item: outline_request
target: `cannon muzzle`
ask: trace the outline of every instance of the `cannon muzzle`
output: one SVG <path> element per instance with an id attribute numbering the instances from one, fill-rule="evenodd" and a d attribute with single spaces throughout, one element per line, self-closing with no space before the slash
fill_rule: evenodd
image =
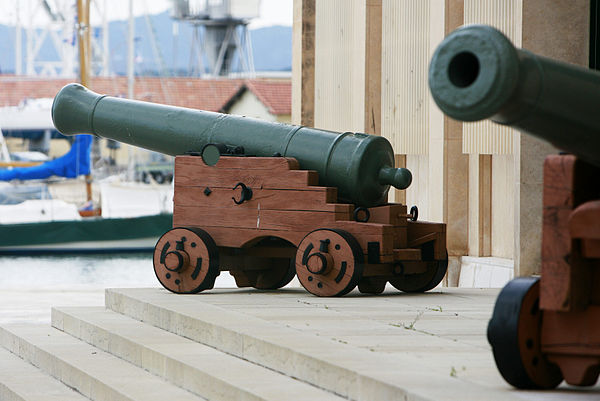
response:
<path id="1" fill-rule="evenodd" d="M 390 143 L 382 137 L 358 133 L 341 133 L 271 122 L 244 117 L 176 107 L 107 96 L 95 93 L 78 84 L 68 84 L 56 95 L 52 108 L 53 123 L 61 133 L 68 135 L 89 133 L 170 155 L 181 155 L 191 152 L 201 152 L 206 145 L 212 144 L 227 148 L 243 148 L 245 155 L 268 157 L 276 155 L 296 158 L 301 168 L 319 172 L 319 185 L 337 187 L 339 200 L 365 207 L 377 206 L 386 203 L 390 185 L 403 190 L 410 185 L 412 178 L 410 171 L 403 168 L 394 168 L 394 154 Z"/>
<path id="2" fill-rule="evenodd" d="M 480 25 L 467 25 L 452 32 L 436 49 L 429 68 L 429 86 L 434 99 L 442 111 L 452 118 L 462 121 L 476 121 L 488 118 L 497 123 L 507 125 L 550 142 L 556 147 L 577 155 L 588 162 L 600 167 L 600 73 L 581 67 L 549 59 L 515 47 L 502 33 L 492 27 Z"/>

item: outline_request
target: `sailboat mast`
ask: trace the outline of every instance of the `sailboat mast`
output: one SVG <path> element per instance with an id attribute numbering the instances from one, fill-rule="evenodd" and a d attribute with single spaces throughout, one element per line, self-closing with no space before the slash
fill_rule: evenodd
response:
<path id="1" fill-rule="evenodd" d="M 129 0 L 128 32 L 128 41 L 127 39 L 128 47 L 127 72 L 128 92 L 128 98 L 133 100 L 134 96 L 134 72 L 135 54 L 134 38 L 135 32 L 133 12 L 133 0 Z"/>
<path id="2" fill-rule="evenodd" d="M 90 0 L 77 0 L 78 26 L 78 34 L 79 64 L 80 62 L 79 77 L 80 83 L 89 88 L 89 73 L 90 51 L 90 27 L 89 23 L 90 17 Z"/>
<path id="3" fill-rule="evenodd" d="M 89 88 L 89 68 L 91 59 L 90 54 L 91 47 L 90 46 L 90 0 L 77 0 L 77 8 L 78 24 L 77 28 L 78 36 L 79 64 L 80 64 L 79 73 L 79 80 L 82 85 Z M 93 199 L 92 186 L 92 178 L 91 174 L 86 175 L 86 190 L 87 200 L 90 201 Z"/>
<path id="4" fill-rule="evenodd" d="M 128 96 L 129 99 L 134 99 L 135 57 L 135 22 L 133 12 L 133 0 L 129 0 L 128 29 L 128 41 L 127 39 L 128 47 L 127 70 Z M 128 158 L 127 179 L 132 182 L 134 176 L 135 163 L 134 158 L 134 152 L 131 146 L 127 145 Z"/>

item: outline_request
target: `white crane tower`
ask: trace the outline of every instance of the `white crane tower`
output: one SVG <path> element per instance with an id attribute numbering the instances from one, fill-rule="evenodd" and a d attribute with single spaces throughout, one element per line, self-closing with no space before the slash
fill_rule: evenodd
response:
<path id="1" fill-rule="evenodd" d="M 78 28 L 76 2 L 72 0 L 20 0 L 14 2 L 16 19 L 15 50 L 15 74 L 19 75 L 40 76 L 73 77 L 77 74 L 79 64 L 77 60 L 78 52 L 76 39 Z M 101 18 L 101 26 L 94 28 L 88 25 L 85 29 L 94 29 L 91 39 L 92 49 L 92 71 L 93 75 L 109 76 L 108 23 L 106 12 L 107 8 L 107 0 L 93 0 L 94 13 Z M 40 53 L 49 40 L 56 55 L 53 61 L 41 60 Z M 25 53 L 25 66 L 23 67 L 22 45 L 23 37 L 23 29 L 25 33 L 26 42 Z"/>
<path id="2" fill-rule="evenodd" d="M 208 70 L 208 75 L 217 76 L 226 76 L 233 72 L 234 62 L 236 55 L 239 63 L 239 72 L 248 76 L 254 76 L 254 66 L 251 41 L 248 29 L 250 20 L 259 16 L 260 0 L 172 0 L 173 5 L 172 18 L 190 23 L 193 27 L 192 48 L 190 52 L 190 74 L 204 75 Z"/>

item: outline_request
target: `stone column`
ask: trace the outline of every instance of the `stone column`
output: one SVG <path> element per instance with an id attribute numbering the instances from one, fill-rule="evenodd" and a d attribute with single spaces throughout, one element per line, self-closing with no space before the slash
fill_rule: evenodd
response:
<path id="1" fill-rule="evenodd" d="M 515 181 L 515 235 L 514 240 L 515 276 L 527 276 L 540 273 L 541 261 L 543 162 L 546 155 L 558 152 L 551 145 L 526 134 L 518 134 L 514 141 Z M 522 47 L 537 54 L 571 63 L 587 66 L 589 61 L 589 33 L 590 5 L 588 0 L 561 1 L 557 0 L 523 0 L 523 16 Z"/>
<path id="2" fill-rule="evenodd" d="M 462 123 L 445 116 L 444 121 L 444 216 L 444 220 L 447 224 L 447 245 L 449 256 L 449 267 L 446 284 L 450 286 L 457 286 L 460 272 L 460 257 L 468 253 L 468 215 L 469 193 L 469 156 L 462 153 Z M 464 20 L 464 0 L 445 0 L 445 34 L 448 34 L 463 24 Z"/>
<path id="3" fill-rule="evenodd" d="M 382 0 L 366 0 L 366 29 L 365 52 L 365 116 L 364 118 L 365 132 L 374 135 L 381 135 L 381 61 L 382 55 L 381 51 L 382 29 Z"/>
<path id="4" fill-rule="evenodd" d="M 315 64 L 315 0 L 293 0 L 293 32 L 292 55 L 292 123 L 314 127 L 314 96 L 315 92 L 314 81 L 315 76 L 314 72 Z"/>

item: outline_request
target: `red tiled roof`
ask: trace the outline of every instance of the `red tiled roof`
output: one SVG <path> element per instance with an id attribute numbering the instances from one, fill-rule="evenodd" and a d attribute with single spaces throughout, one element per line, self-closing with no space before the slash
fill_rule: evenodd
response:
<path id="1" fill-rule="evenodd" d="M 257 96 L 258 99 L 268 108 L 270 113 L 276 115 L 282 115 L 291 114 L 291 82 L 288 80 L 269 81 L 265 80 L 249 80 L 244 83 L 248 89 Z"/>
<path id="2" fill-rule="evenodd" d="M 276 80 L 206 79 L 183 77 L 169 78 L 147 77 L 136 77 L 134 88 L 134 99 L 210 111 L 219 111 L 246 85 L 269 109 L 272 114 L 290 114 L 291 106 L 291 83 L 287 80 Z M 0 107 L 18 105 L 23 99 L 42 98 L 53 98 L 63 86 L 74 80 L 66 78 L 44 78 L 7 75 L 0 75 Z M 116 96 L 127 96 L 127 77 L 92 77 L 90 87 L 96 92 Z"/>

